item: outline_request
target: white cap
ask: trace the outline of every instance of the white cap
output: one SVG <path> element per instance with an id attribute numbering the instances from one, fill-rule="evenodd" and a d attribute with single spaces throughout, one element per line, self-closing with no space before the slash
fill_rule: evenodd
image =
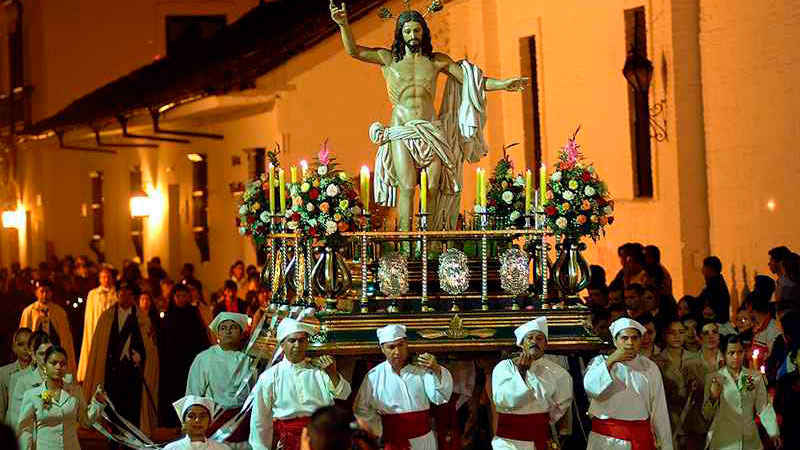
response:
<path id="1" fill-rule="evenodd" d="M 623 317 L 616 320 L 610 325 L 610 330 L 612 338 L 616 339 L 618 333 L 628 328 L 632 328 L 638 330 L 642 336 L 647 332 L 646 328 L 636 321 L 632 319 Z"/>
<path id="2" fill-rule="evenodd" d="M 287 318 L 282 319 L 277 328 L 277 332 L 276 339 L 278 343 L 281 343 L 285 338 L 294 333 L 301 332 L 308 334 L 309 336 L 313 334 L 313 330 L 312 326 L 287 317 Z"/>
<path id="3" fill-rule="evenodd" d="M 176 401 L 172 404 L 181 422 L 183 422 L 185 414 L 192 406 L 197 405 L 202 406 L 207 409 L 212 420 L 215 412 L 216 406 L 213 400 L 209 398 L 193 395 L 188 395 Z"/>
<path id="4" fill-rule="evenodd" d="M 240 326 L 242 331 L 246 330 L 248 323 L 248 316 L 244 314 L 239 313 L 225 312 L 220 312 L 213 320 L 209 325 L 209 329 L 211 329 L 214 333 L 218 333 L 218 328 L 221 323 L 228 320 L 233 321 Z"/>
<path id="5" fill-rule="evenodd" d="M 521 345 L 523 340 L 527 334 L 533 331 L 539 331 L 543 333 L 547 339 L 549 338 L 547 320 L 546 316 L 542 316 L 530 321 L 525 323 L 514 330 L 517 345 Z"/>
<path id="6" fill-rule="evenodd" d="M 388 343 L 391 342 L 406 338 L 406 326 L 397 324 L 391 324 L 377 329 L 376 333 L 380 344 Z"/>

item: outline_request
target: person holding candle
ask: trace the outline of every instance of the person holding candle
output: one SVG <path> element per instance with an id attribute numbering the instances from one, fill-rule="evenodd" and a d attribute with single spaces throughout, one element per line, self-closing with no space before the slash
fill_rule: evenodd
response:
<path id="1" fill-rule="evenodd" d="M 712 420 L 709 436 L 708 447 L 713 450 L 730 450 L 737 449 L 759 450 L 763 448 L 755 422 L 755 416 L 759 417 L 763 426 L 776 448 L 781 448 L 781 441 L 775 412 L 769 398 L 763 376 L 756 370 L 744 367 L 743 363 L 745 356 L 741 339 L 735 335 L 731 335 L 724 344 L 725 366 L 714 373 L 708 375 L 705 382 L 703 413 L 707 420 Z"/>

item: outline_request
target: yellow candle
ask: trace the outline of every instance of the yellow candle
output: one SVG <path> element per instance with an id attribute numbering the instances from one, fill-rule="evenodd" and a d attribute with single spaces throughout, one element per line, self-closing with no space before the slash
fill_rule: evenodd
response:
<path id="1" fill-rule="evenodd" d="M 423 214 L 427 213 L 427 191 L 428 185 L 427 176 L 427 172 L 426 168 L 421 170 L 420 185 L 420 213 Z"/>
<path id="2" fill-rule="evenodd" d="M 281 214 L 286 214 L 286 180 L 283 174 L 283 169 L 278 169 L 278 192 L 280 192 L 281 200 Z"/>
<path id="3" fill-rule="evenodd" d="M 528 168 L 526 172 L 525 185 L 525 210 L 526 214 L 530 214 L 531 212 L 533 197 L 532 192 L 533 188 L 532 186 L 533 182 L 532 179 L 532 171 Z"/>
<path id="4" fill-rule="evenodd" d="M 293 166 L 290 167 L 290 176 L 291 184 L 295 184 L 298 182 L 297 175 L 297 167 L 293 165 Z"/>
<path id="5" fill-rule="evenodd" d="M 370 202 L 370 171 L 367 165 L 361 166 L 360 175 L 361 198 L 364 208 L 364 212 L 365 214 L 369 212 Z"/>
<path id="6" fill-rule="evenodd" d="M 270 209 L 270 213 L 273 214 L 275 213 L 275 209 L 274 188 L 275 182 L 274 167 L 272 163 L 270 163 L 268 169 L 268 184 L 269 182 L 268 196 Z"/>
<path id="7" fill-rule="evenodd" d="M 305 179 L 307 175 L 308 169 L 308 163 L 306 160 L 302 160 L 300 161 L 301 171 L 301 175 L 303 179 Z"/>
<path id="8" fill-rule="evenodd" d="M 475 203 L 478 205 L 482 204 L 481 203 L 481 197 L 482 187 L 481 189 L 482 170 L 479 166 L 477 169 L 476 167 L 476 196 Z"/>
<path id="9" fill-rule="evenodd" d="M 540 206 L 544 206 L 547 200 L 547 184 L 546 186 L 547 180 L 547 174 L 546 167 L 543 162 L 540 167 Z"/>

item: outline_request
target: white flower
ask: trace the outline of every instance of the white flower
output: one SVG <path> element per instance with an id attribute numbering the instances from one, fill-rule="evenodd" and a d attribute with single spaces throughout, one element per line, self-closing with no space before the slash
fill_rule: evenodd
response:
<path id="1" fill-rule="evenodd" d="M 315 207 L 313 203 L 308 203 L 306 206 L 306 210 L 310 213 L 314 211 Z"/>
<path id="2" fill-rule="evenodd" d="M 243 204 L 244 205 L 241 205 L 238 212 L 239 212 L 239 215 L 245 215 L 249 212 L 249 208 L 247 205 Z"/>
<path id="3" fill-rule="evenodd" d="M 311 219 L 309 219 L 308 223 L 310 227 L 314 227 L 318 225 L 317 219 L 313 218 Z"/>
<path id="4" fill-rule="evenodd" d="M 514 181 L 514 186 L 521 187 L 525 185 L 525 181 L 523 177 L 520 175 L 518 175 Z"/>
<path id="5" fill-rule="evenodd" d="M 268 212 L 266 211 L 265 211 L 261 213 L 259 217 L 262 222 L 268 223 L 270 220 L 270 216 Z"/>
<path id="6" fill-rule="evenodd" d="M 293 230 L 297 229 L 298 225 L 298 222 L 294 221 L 289 221 L 287 224 L 287 228 L 291 230 Z"/>
<path id="7" fill-rule="evenodd" d="M 559 182 L 561 179 L 562 173 L 559 171 L 555 171 L 557 172 L 552 173 L 550 179 L 554 182 Z"/>
<path id="8" fill-rule="evenodd" d="M 334 197 L 339 194 L 339 188 L 334 184 L 330 184 L 329 186 L 328 184 L 326 191 L 326 195 L 330 197 Z"/>
<path id="9" fill-rule="evenodd" d="M 515 222 L 520 217 L 520 213 L 519 212 L 515 210 L 516 211 L 512 211 L 509 217 L 510 221 Z"/>
<path id="10" fill-rule="evenodd" d="M 328 172 L 328 167 L 323 165 L 317 169 L 317 171 L 318 175 L 323 176 L 325 176 Z"/>
<path id="11" fill-rule="evenodd" d="M 484 208 L 480 205 L 479 204 L 475 204 L 474 209 L 475 213 L 480 213 L 484 212 Z"/>
<path id="12" fill-rule="evenodd" d="M 502 195 L 502 200 L 507 204 L 511 204 L 513 200 L 513 193 L 509 191 L 504 191 Z"/>
<path id="13" fill-rule="evenodd" d="M 568 201 L 572 200 L 575 196 L 575 194 L 571 191 L 567 190 L 562 193 L 562 197 L 566 200 Z"/>
<path id="14" fill-rule="evenodd" d="M 244 236 L 246 234 L 247 230 L 247 228 L 245 227 L 240 227 L 238 230 L 240 235 Z"/>
<path id="15" fill-rule="evenodd" d="M 309 191 L 310 189 L 310 184 L 306 182 L 303 182 L 300 188 L 301 192 L 305 193 Z"/>
<path id="16" fill-rule="evenodd" d="M 559 217 L 556 221 L 556 226 L 557 226 L 562 229 L 565 229 L 567 226 L 568 222 L 566 218 L 564 217 Z"/>
<path id="17" fill-rule="evenodd" d="M 589 197 L 595 195 L 596 193 L 595 189 L 592 187 L 587 185 L 584 190 L 584 195 Z"/>
<path id="18" fill-rule="evenodd" d="M 613 209 L 610 205 L 604 207 L 603 211 L 605 215 L 612 215 L 613 213 Z"/>
<path id="19" fill-rule="evenodd" d="M 327 235 L 328 234 L 332 234 L 336 232 L 337 230 L 337 226 L 336 222 L 335 222 L 331 220 L 327 221 L 325 225 Z"/>

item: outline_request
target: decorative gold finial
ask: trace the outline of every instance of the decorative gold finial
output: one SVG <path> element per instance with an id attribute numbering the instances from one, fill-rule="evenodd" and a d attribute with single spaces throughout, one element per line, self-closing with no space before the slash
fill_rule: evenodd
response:
<path id="1" fill-rule="evenodd" d="M 441 0 L 432 0 L 430 4 L 422 15 L 424 19 L 425 18 L 443 10 L 444 6 Z M 384 6 L 379 9 L 377 14 L 380 19 L 386 20 L 395 17 L 389 8 Z M 402 0 L 406 7 L 406 11 L 411 11 L 411 0 Z"/>

